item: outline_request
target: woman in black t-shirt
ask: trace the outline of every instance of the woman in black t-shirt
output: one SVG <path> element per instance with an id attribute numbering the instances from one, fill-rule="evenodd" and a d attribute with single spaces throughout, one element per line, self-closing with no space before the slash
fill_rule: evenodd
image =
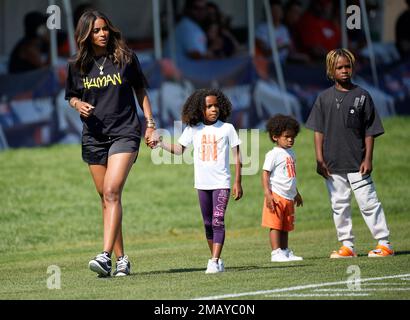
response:
<path id="1" fill-rule="evenodd" d="M 68 64 L 68 73 L 66 85 L 66 98 L 72 107 L 79 112 L 83 124 L 82 147 L 82 158 L 88 165 L 97 190 L 101 198 L 102 203 L 104 227 L 104 251 L 89 262 L 89 268 L 100 276 L 109 276 L 111 272 L 111 255 L 113 251 L 117 258 L 114 276 L 122 276 L 130 274 L 130 263 L 124 254 L 122 232 L 122 215 L 121 196 L 123 187 L 130 170 L 137 157 L 141 136 L 141 125 L 138 118 L 136 104 L 133 93 L 135 91 L 137 99 L 146 119 L 145 143 L 152 148 L 150 138 L 155 128 L 155 122 L 152 117 L 151 105 L 146 91 L 147 82 L 141 70 L 138 59 L 126 45 L 119 30 L 115 27 L 105 15 L 97 11 L 87 11 L 81 17 L 76 28 L 76 40 L 78 47 L 78 52 Z"/>

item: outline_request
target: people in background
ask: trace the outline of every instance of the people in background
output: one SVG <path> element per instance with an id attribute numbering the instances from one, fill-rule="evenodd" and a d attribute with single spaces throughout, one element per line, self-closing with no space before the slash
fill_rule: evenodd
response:
<path id="1" fill-rule="evenodd" d="M 20 73 L 30 71 L 47 66 L 50 62 L 50 56 L 49 52 L 50 48 L 49 41 L 49 34 L 46 26 L 47 16 L 38 11 L 33 11 L 26 14 L 24 18 L 24 37 L 17 43 L 12 51 L 9 61 L 8 69 L 9 73 Z"/>
<path id="2" fill-rule="evenodd" d="M 278 49 L 280 60 L 281 62 L 285 62 L 289 54 L 289 49 L 291 45 L 291 40 L 289 32 L 286 26 L 282 23 L 283 17 L 283 11 L 282 4 L 280 0 L 270 0 L 271 14 L 275 32 L 275 38 Z M 266 57 L 272 57 L 272 49 L 270 44 L 269 31 L 268 20 L 258 25 L 256 29 L 255 35 L 256 39 L 256 53 Z"/>
<path id="3" fill-rule="evenodd" d="M 203 28 L 206 22 L 208 9 L 206 0 L 186 0 L 183 11 L 183 16 L 176 26 L 175 31 L 175 53 L 177 61 L 182 61 L 191 59 L 195 60 L 207 58 L 207 37 Z"/>
<path id="4" fill-rule="evenodd" d="M 283 24 L 287 27 L 291 40 L 291 45 L 289 51 L 288 62 L 303 63 L 309 62 L 310 60 L 309 56 L 301 51 L 300 47 L 301 47 L 300 43 L 299 34 L 297 30 L 297 26 L 303 14 L 304 10 L 302 4 L 299 0 L 289 0 L 286 4 L 284 8 L 284 17 Z"/>
<path id="5" fill-rule="evenodd" d="M 308 55 L 314 61 L 322 61 L 330 50 L 340 47 L 341 39 L 341 31 L 339 25 L 333 20 L 334 14 L 334 6 L 332 0 L 314 0 L 316 1 L 311 1 L 307 11 L 302 16 L 297 26 L 297 31 L 300 36 L 300 50 Z"/>
<path id="6" fill-rule="evenodd" d="M 208 2 L 207 5 L 208 10 L 205 29 L 207 37 L 208 58 L 225 58 L 233 56 L 240 52 L 241 48 L 239 43 L 233 34 L 229 25 L 229 19 L 222 13 L 217 5 L 213 2 Z"/>
<path id="7" fill-rule="evenodd" d="M 294 42 L 296 42 L 295 38 L 297 37 L 297 33 L 296 28 L 303 14 L 303 8 L 302 3 L 298 0 L 289 0 L 286 4 L 284 8 L 284 17 L 283 22 L 286 27 L 287 27 L 290 34 Z"/>
<path id="8" fill-rule="evenodd" d="M 407 8 L 399 17 L 396 23 L 395 30 L 396 46 L 400 54 L 402 59 L 410 59 L 410 0 L 406 0 Z"/>

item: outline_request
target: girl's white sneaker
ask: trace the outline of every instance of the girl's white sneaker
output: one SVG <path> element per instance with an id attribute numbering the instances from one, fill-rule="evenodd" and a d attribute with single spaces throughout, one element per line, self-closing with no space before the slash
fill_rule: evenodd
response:
<path id="1" fill-rule="evenodd" d="M 213 259 L 209 259 L 208 262 L 207 268 L 205 272 L 207 274 L 212 274 L 220 272 L 218 263 L 217 262 L 212 260 Z"/>

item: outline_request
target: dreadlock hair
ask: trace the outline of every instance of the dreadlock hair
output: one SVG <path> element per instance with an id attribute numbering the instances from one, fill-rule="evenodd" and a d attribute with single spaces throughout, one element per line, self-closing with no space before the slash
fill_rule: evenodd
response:
<path id="1" fill-rule="evenodd" d="M 232 110 L 232 105 L 230 101 L 222 91 L 218 89 L 211 89 L 206 88 L 202 89 L 199 89 L 189 96 L 182 108 L 182 122 L 192 127 L 199 123 L 204 121 L 205 99 L 208 96 L 216 96 L 219 108 L 219 115 L 218 120 L 225 122 L 230 115 Z"/>
<path id="2" fill-rule="evenodd" d="M 339 57 L 343 56 L 347 58 L 351 66 L 352 71 L 355 63 L 355 58 L 352 52 L 347 49 L 341 48 L 339 49 L 335 49 L 329 52 L 326 57 L 326 70 L 327 76 L 330 80 L 334 81 L 334 77 L 336 66 L 337 61 Z"/>
<path id="3" fill-rule="evenodd" d="M 276 114 L 276 115 L 272 117 L 267 121 L 266 125 L 266 129 L 269 134 L 270 139 L 275 143 L 274 139 L 273 141 L 273 136 L 281 136 L 283 132 L 288 131 L 292 131 L 295 133 L 295 137 L 299 133 L 300 129 L 300 126 L 297 120 L 296 120 L 291 116 L 280 114 Z"/>

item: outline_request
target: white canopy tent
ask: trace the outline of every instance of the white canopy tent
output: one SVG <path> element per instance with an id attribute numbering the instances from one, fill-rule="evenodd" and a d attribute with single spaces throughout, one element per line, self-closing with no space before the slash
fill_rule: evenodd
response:
<path id="1" fill-rule="evenodd" d="M 263 8 L 268 21 L 269 29 L 269 38 L 271 43 L 272 53 L 272 60 L 274 64 L 277 82 L 282 91 L 286 93 L 286 84 L 279 58 L 275 38 L 275 29 L 271 18 L 269 0 L 242 0 L 241 6 L 236 5 L 236 7 L 246 8 L 247 13 L 246 15 L 248 34 L 248 48 L 249 56 L 253 57 L 255 53 L 255 7 L 259 10 L 262 3 Z M 163 57 L 163 53 L 161 39 L 161 13 L 165 3 L 166 19 L 166 26 L 170 42 L 170 55 L 172 60 L 175 61 L 175 36 L 174 7 L 175 3 L 182 4 L 182 0 L 176 2 L 173 0 L 151 0 L 152 24 L 152 28 L 154 43 L 154 58 L 158 60 Z M 362 17 L 362 25 L 366 39 L 374 86 L 379 87 L 374 47 L 371 38 L 368 17 L 365 0 L 360 0 L 360 6 Z M 65 25 L 67 30 L 70 52 L 71 56 L 76 52 L 76 48 L 74 38 L 74 29 L 72 15 L 72 0 L 47 0 L 49 5 L 56 5 L 60 7 L 65 19 Z M 346 24 L 346 0 L 340 0 L 341 27 L 342 33 L 342 47 L 347 47 L 348 42 Z M 58 60 L 57 51 L 57 34 L 56 30 L 50 30 L 51 40 L 51 61 L 52 65 L 56 65 Z M 8 7 L 3 0 L 2 6 L 5 11 Z M 284 105 L 288 107 L 288 103 L 284 97 Z M 235 16 L 239 13 L 235 11 Z"/>
<path id="2" fill-rule="evenodd" d="M 302 122 L 301 106 L 299 100 L 287 90 L 285 76 L 279 58 L 274 25 L 271 16 L 271 9 L 269 0 L 238 0 L 236 9 L 247 13 L 242 18 L 240 26 L 241 30 L 247 32 L 248 54 L 250 58 L 255 56 L 255 21 L 260 21 L 263 8 L 267 18 L 269 39 L 272 50 L 271 60 L 275 71 L 275 80 L 258 79 L 256 83 L 252 81 L 233 86 L 221 87 L 224 91 L 235 103 L 237 116 L 236 120 L 247 127 L 248 121 L 253 113 L 248 112 L 252 109 L 255 114 L 249 125 L 255 127 L 263 127 L 266 114 L 280 112 L 294 115 L 298 120 Z M 147 23 L 151 32 L 144 32 L 143 36 L 154 40 L 148 51 L 140 52 L 150 63 L 163 58 L 162 35 L 161 28 L 166 21 L 167 35 L 170 40 L 171 58 L 175 63 L 175 29 L 174 12 L 184 0 L 153 0 L 148 4 L 140 1 L 137 10 L 144 10 L 144 30 L 148 30 Z M 179 116 L 179 108 L 183 100 L 195 89 L 190 77 L 189 70 L 196 70 L 196 65 L 191 65 L 193 69 L 184 69 L 184 74 L 188 77 L 179 81 L 164 81 L 150 91 L 153 103 L 153 110 L 160 119 L 164 127 Z M 22 117 L 21 124 L 31 125 L 37 113 L 46 114 L 38 108 L 38 104 L 44 105 L 45 110 L 52 110 L 56 106 L 59 122 L 59 130 L 62 132 L 78 121 L 77 114 L 68 114 L 72 109 L 66 107 L 63 90 L 56 99 L 56 105 L 50 100 L 46 105 L 44 101 L 23 101 L 24 105 L 19 102 L 13 101 L 9 104 L 28 116 Z M 375 85 L 368 89 L 382 107 L 381 114 L 389 115 L 394 113 L 394 99 L 377 89 L 378 83 L 376 66 L 373 45 L 371 41 L 366 8 L 364 0 L 360 1 L 363 27 L 368 45 L 368 56 L 371 62 L 373 79 Z M 20 11 L 18 15 L 33 10 L 46 10 L 47 6 L 56 6 L 62 19 L 61 23 L 68 36 L 69 52 L 75 55 L 76 49 L 74 38 L 73 14 L 72 5 L 78 5 L 75 0 L 41 0 L 42 4 L 36 6 L 32 5 Z M 131 13 L 124 16 L 124 8 L 109 10 L 108 6 L 115 6 L 110 2 L 101 1 L 101 10 L 115 17 L 115 24 L 126 22 L 122 25 L 130 25 L 130 17 L 136 17 Z M 66 58 L 60 59 L 57 54 L 57 30 L 50 30 L 52 52 L 51 57 L 52 65 L 60 67 L 66 63 Z M 10 37 L 10 32 L 17 23 L 11 25 L 0 21 L 6 27 L 0 30 L 1 42 L 4 53 L 5 44 L 9 45 L 11 41 L 5 41 L 4 35 L 17 42 L 17 37 Z M 10 13 L 13 9 L 14 1 L 8 0 L 0 0 L 0 9 L 4 9 Z M 140 20 L 132 23 L 135 28 L 121 28 L 127 35 L 134 34 L 135 30 L 139 31 L 142 25 Z M 346 0 L 341 0 L 341 21 L 346 21 Z M 0 129 L 0 150 L 2 145 L 7 146 L 7 141 Z M 343 47 L 347 46 L 346 26 L 342 27 L 345 32 L 343 39 Z M 81 122 L 73 131 L 81 133 Z M 206 81 L 219 76 L 210 73 Z M 67 141 L 73 139 L 69 132 L 68 137 L 64 136 Z M 6 15 L 0 10 L 0 19 Z M 9 75 L 5 74 L 5 78 L 7 83 Z M 169 99 L 172 93 L 174 98 Z M 35 111 L 31 106 L 36 106 Z M 226 10 L 228 14 L 233 12 Z M 14 35 L 19 32 L 13 31 Z M 28 112 L 33 109 L 32 113 Z"/>

